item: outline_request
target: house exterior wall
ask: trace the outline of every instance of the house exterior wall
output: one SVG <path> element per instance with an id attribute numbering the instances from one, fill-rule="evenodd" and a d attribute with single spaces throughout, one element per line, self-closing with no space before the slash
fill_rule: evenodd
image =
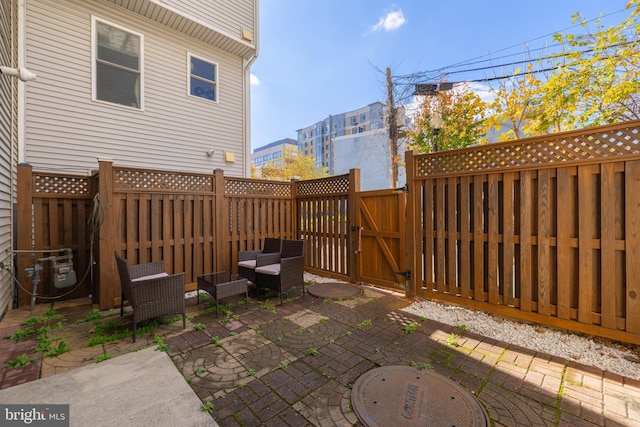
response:
<path id="1" fill-rule="evenodd" d="M 17 109 L 17 80 L 8 76 L 0 76 L 0 260 L 6 264 L 11 262 L 11 257 L 9 251 L 12 247 L 12 212 L 14 188 L 13 179 L 16 167 L 17 139 L 16 135 L 17 125 L 16 121 Z M 1 1 L 0 6 L 0 66 L 14 66 L 15 50 L 12 41 L 14 37 L 14 30 L 15 8 L 12 1 Z M 13 293 L 12 288 L 12 278 L 6 270 L 0 269 L 0 319 L 11 305 Z"/>
<path id="2" fill-rule="evenodd" d="M 154 2 L 167 6 L 195 19 L 199 20 L 206 24 L 217 28 L 228 35 L 240 37 L 241 28 L 249 29 L 253 34 L 255 7 L 255 0 L 219 0 L 215 1 L 215 7 L 211 7 L 211 0 L 191 0 L 187 1 L 181 0 L 155 0 Z"/>
<path id="3" fill-rule="evenodd" d="M 148 19 L 110 1 L 90 0 L 39 0 L 26 2 L 26 66 L 38 75 L 38 80 L 28 85 L 26 97 L 26 140 L 23 159 L 37 170 L 88 172 L 97 168 L 97 158 L 112 158 L 115 165 L 159 169 L 209 172 L 220 167 L 230 176 L 244 176 L 248 151 L 244 142 L 245 112 L 244 101 L 245 59 Z M 92 16 L 143 36 L 143 110 L 92 100 Z M 187 95 L 189 74 L 188 53 L 218 65 L 218 102 L 215 103 Z M 189 13 L 202 13 L 203 9 L 219 9 L 204 1 L 190 2 L 164 2 L 190 9 Z M 249 0 L 238 2 L 241 19 L 231 20 L 237 26 L 254 19 L 248 11 Z M 235 163 L 224 162 L 224 151 L 235 153 Z M 216 18 L 211 10 L 205 18 L 222 23 L 226 20 L 221 16 Z M 212 149 L 217 153 L 209 158 L 206 153 Z"/>

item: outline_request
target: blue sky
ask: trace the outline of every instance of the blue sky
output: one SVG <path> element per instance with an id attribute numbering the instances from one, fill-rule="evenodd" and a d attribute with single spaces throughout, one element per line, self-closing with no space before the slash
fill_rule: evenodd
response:
<path id="1" fill-rule="evenodd" d="M 573 26 L 571 16 L 578 11 L 587 19 L 597 18 L 602 13 L 609 16 L 602 19 L 605 24 L 617 24 L 628 15 L 628 11 L 616 13 L 624 8 L 628 0 L 540 0 L 533 2 L 518 0 L 469 0 L 449 1 L 415 0 L 394 2 L 379 0 L 260 0 L 259 57 L 252 66 L 251 105 L 251 137 L 253 149 L 284 138 L 297 138 L 296 130 L 314 124 L 330 115 L 355 109 L 376 101 L 387 102 L 383 70 L 390 66 L 393 76 L 406 75 L 468 61 L 477 58 L 509 56 L 502 61 L 517 61 L 525 49 L 534 50 L 553 43 L 551 34 L 557 32 L 582 33 L 583 29 Z M 480 71 L 451 77 L 451 81 L 485 78 L 488 72 Z"/>

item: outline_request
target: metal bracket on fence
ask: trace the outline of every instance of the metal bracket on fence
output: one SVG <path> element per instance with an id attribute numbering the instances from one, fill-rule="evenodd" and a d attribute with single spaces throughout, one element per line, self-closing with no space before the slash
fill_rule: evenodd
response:
<path id="1" fill-rule="evenodd" d="M 351 229 L 353 231 L 357 231 L 358 233 L 358 245 L 356 251 L 355 249 L 355 253 L 356 255 L 361 253 L 361 236 L 363 227 L 359 226 L 352 226 Z"/>
<path id="2" fill-rule="evenodd" d="M 394 272 L 397 274 L 403 276 L 408 280 L 411 279 L 412 275 L 412 271 L 410 269 L 406 269 L 408 270 L 398 272 Z"/>

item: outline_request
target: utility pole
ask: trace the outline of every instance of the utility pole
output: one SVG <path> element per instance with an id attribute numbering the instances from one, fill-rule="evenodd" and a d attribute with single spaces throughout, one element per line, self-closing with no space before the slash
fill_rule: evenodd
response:
<path id="1" fill-rule="evenodd" d="M 389 141 L 390 157 L 390 166 L 391 188 L 395 188 L 397 186 L 398 178 L 398 146 L 397 113 L 397 109 L 394 102 L 393 91 L 393 85 L 391 77 L 391 70 L 387 66 L 386 71 L 387 97 L 387 108 L 388 112 L 387 119 Z"/>

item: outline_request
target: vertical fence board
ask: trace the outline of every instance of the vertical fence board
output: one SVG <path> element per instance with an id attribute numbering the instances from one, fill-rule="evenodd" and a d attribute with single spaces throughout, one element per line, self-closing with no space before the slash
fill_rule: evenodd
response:
<path id="1" fill-rule="evenodd" d="M 193 197 L 192 222 L 192 248 L 191 252 L 192 256 L 192 277 L 195 278 L 199 274 L 203 274 L 202 266 L 204 249 L 203 245 L 204 241 L 203 230 L 203 212 L 204 196 L 198 195 Z"/>
<path id="2" fill-rule="evenodd" d="M 150 229 L 151 225 L 148 220 L 149 210 L 148 203 L 150 199 L 150 194 L 141 194 L 139 198 L 139 220 L 137 226 L 138 230 L 139 250 L 139 263 L 146 263 L 151 261 L 149 248 L 151 244 L 150 239 Z"/>
<path id="3" fill-rule="evenodd" d="M 166 268 L 173 264 L 174 251 L 172 250 L 174 241 L 172 208 L 174 201 L 173 196 L 166 194 L 163 197 L 163 201 L 162 205 L 163 209 L 163 259 L 165 268 Z M 172 269 L 167 271 L 172 273 Z"/>
<path id="4" fill-rule="evenodd" d="M 484 287 L 485 283 L 484 270 L 484 206 L 483 175 L 474 175 L 473 180 L 473 267 L 474 271 L 473 276 L 474 299 L 478 301 L 484 301 Z"/>
<path id="5" fill-rule="evenodd" d="M 626 331 L 636 334 L 640 333 L 640 255 L 640 214 L 640 160 L 635 160 L 626 162 L 625 167 L 625 195 L 626 201 L 625 205 L 626 253 Z"/>
<path id="6" fill-rule="evenodd" d="M 502 278 L 504 293 L 503 292 L 504 304 L 516 306 L 515 297 L 514 263 L 515 261 L 514 242 L 514 235 L 515 231 L 514 226 L 514 187 L 515 173 L 505 173 L 503 176 L 503 195 L 502 214 L 503 228 L 502 232 L 503 240 L 503 257 L 502 261 L 503 265 L 502 274 Z"/>
<path id="7" fill-rule="evenodd" d="M 436 231 L 435 253 L 436 259 L 436 285 L 439 292 L 446 292 L 446 278 L 445 271 L 446 266 L 445 247 L 445 205 L 444 201 L 445 195 L 446 180 L 442 179 L 438 179 L 436 182 L 436 199 L 435 203 Z"/>
<path id="8" fill-rule="evenodd" d="M 551 312 L 550 299 L 551 301 L 551 281 L 550 272 L 551 266 L 550 237 L 551 217 L 550 206 L 551 202 L 549 169 L 545 169 L 538 172 L 538 207 L 537 211 L 538 228 L 537 245 L 538 265 L 537 269 L 538 283 L 538 293 L 537 297 L 538 305 L 538 313 L 544 315 L 549 315 Z"/>
<path id="9" fill-rule="evenodd" d="M 162 196 L 158 194 L 152 194 L 150 199 L 151 241 L 151 260 L 163 260 L 162 245 L 163 241 L 162 230 L 162 212 L 163 208 L 162 201 Z"/>
<path id="10" fill-rule="evenodd" d="M 498 275 L 498 231 L 499 205 L 498 182 L 498 177 L 495 173 L 488 176 L 488 190 L 487 194 L 488 202 L 488 223 L 487 242 L 488 246 L 487 257 L 487 279 L 488 301 L 493 304 L 503 304 L 503 299 L 499 292 Z"/>
<path id="11" fill-rule="evenodd" d="M 571 222 L 570 217 L 575 214 L 568 202 L 572 201 L 572 195 L 573 189 L 571 185 L 571 178 L 568 167 L 557 169 L 557 198 L 559 206 L 557 210 L 557 269 L 558 295 L 557 314 L 560 319 L 571 319 L 571 278 L 570 274 L 571 268 L 571 253 L 570 242 Z"/>
<path id="12" fill-rule="evenodd" d="M 434 259 L 435 255 L 434 246 L 434 240 L 435 236 L 434 229 L 435 224 L 434 223 L 435 208 L 434 203 L 434 185 L 435 181 L 431 180 L 427 180 L 424 184 L 423 191 L 423 202 L 424 206 L 423 210 L 424 214 L 423 222 L 424 222 L 423 228 L 424 264 L 425 273 L 424 271 L 425 284 L 424 287 L 429 290 L 433 290 L 435 282 L 434 273 Z"/>
<path id="13" fill-rule="evenodd" d="M 579 248 L 578 252 L 579 256 L 579 268 L 578 272 L 579 282 L 579 297 L 578 320 L 583 323 L 591 323 L 593 308 L 593 253 L 592 243 L 593 239 L 594 223 L 591 206 L 594 191 L 592 185 L 592 166 L 578 166 L 578 213 L 579 233 L 578 240 Z"/>
<path id="14" fill-rule="evenodd" d="M 520 178 L 520 281 L 519 285 L 520 297 L 520 309 L 529 313 L 532 309 L 532 296 L 533 292 L 532 287 L 533 286 L 531 274 L 532 261 L 531 254 L 532 214 L 532 172 L 528 171 L 522 171 Z"/>
<path id="15" fill-rule="evenodd" d="M 460 229 L 460 255 L 459 259 L 460 281 L 460 287 L 461 297 L 468 298 L 472 296 L 471 286 L 471 259 L 470 244 L 472 237 L 470 230 L 471 225 L 470 220 L 472 211 L 472 207 L 470 203 L 470 181 L 468 176 L 463 176 L 460 180 L 460 203 L 459 207 Z"/>
<path id="16" fill-rule="evenodd" d="M 459 284 L 457 276 L 458 270 L 457 266 L 458 262 L 457 249 L 457 233 L 458 211 L 456 208 L 457 203 L 456 186 L 456 177 L 447 179 L 447 240 L 446 264 L 447 266 L 447 291 L 456 295 L 460 294 Z"/>
<path id="17" fill-rule="evenodd" d="M 615 281 L 616 277 L 615 230 L 615 213 L 618 208 L 617 195 L 615 188 L 613 163 L 601 165 L 600 174 L 601 197 L 600 210 L 601 208 L 600 262 L 602 266 L 601 273 L 601 326 L 613 329 L 616 328 L 616 303 L 615 292 L 611 291 L 616 289 Z"/>

